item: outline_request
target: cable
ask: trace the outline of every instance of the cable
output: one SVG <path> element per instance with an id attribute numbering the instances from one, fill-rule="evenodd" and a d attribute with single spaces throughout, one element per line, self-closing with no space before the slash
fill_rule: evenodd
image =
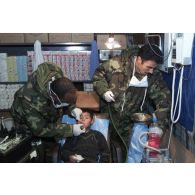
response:
<path id="1" fill-rule="evenodd" d="M 148 134 L 148 132 L 146 132 L 142 133 L 139 137 L 138 136 L 139 142 L 142 146 L 150 149 L 158 152 L 161 152 L 161 149 L 159 149 L 152 147 L 147 144 L 145 144 L 142 142 L 142 138 L 143 136 Z"/>
<path id="2" fill-rule="evenodd" d="M 171 43 L 169 51 L 167 55 L 167 56 L 162 55 L 164 56 L 162 56 L 156 53 L 153 49 L 150 42 L 149 41 L 148 37 L 151 35 L 147 35 L 145 36 L 147 41 L 147 42 L 149 45 L 151 49 L 155 54 L 156 55 L 164 59 L 162 60 L 164 61 L 168 60 L 169 57 L 172 50 L 172 46 L 173 48 L 172 44 L 173 40 L 172 39 L 172 33 L 171 35 Z M 157 36 L 158 36 L 158 35 L 157 34 Z"/>
<path id="3" fill-rule="evenodd" d="M 173 130 L 173 123 L 171 123 L 171 128 L 169 138 L 167 150 L 169 150 L 170 146 L 171 139 Z"/>
<path id="4" fill-rule="evenodd" d="M 174 106 L 175 96 L 174 98 L 175 94 L 175 88 L 174 90 L 175 86 L 176 70 L 174 67 L 173 74 L 172 89 L 172 98 L 171 113 L 171 119 L 172 123 L 176 123 L 179 119 L 181 111 L 181 107 L 182 91 L 182 87 L 183 81 L 182 83 L 184 69 L 184 65 L 183 67 L 182 65 L 181 72 L 178 88 L 178 91 L 176 100 L 175 107 Z M 177 116 L 175 119 L 176 108 L 177 110 L 177 105 L 179 106 L 178 110 Z M 179 105 L 178 104 L 178 98 L 179 100 Z"/>
<path id="5" fill-rule="evenodd" d="M 173 124 L 177 122 L 179 119 L 181 112 L 181 107 L 182 91 L 182 85 L 183 83 L 182 82 L 184 69 L 184 65 L 181 69 L 181 73 L 179 83 L 177 97 L 175 105 L 175 108 L 174 105 L 175 88 L 174 90 L 175 86 L 176 70 L 176 69 L 175 67 L 173 73 L 172 90 L 172 97 L 171 114 L 171 128 L 169 138 L 168 144 L 168 148 L 166 149 L 161 149 L 164 150 L 169 150 L 171 140 L 173 129 Z M 178 102 L 178 98 L 179 100 L 179 108 L 177 117 L 175 119 L 175 115 Z"/>

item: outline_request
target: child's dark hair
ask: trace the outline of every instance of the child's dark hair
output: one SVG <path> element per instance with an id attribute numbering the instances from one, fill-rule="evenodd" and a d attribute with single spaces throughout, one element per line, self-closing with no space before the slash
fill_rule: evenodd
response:
<path id="1" fill-rule="evenodd" d="M 94 115 L 94 111 L 90 109 L 82 108 L 81 107 L 82 112 L 86 112 L 90 114 L 91 119 L 93 119 Z"/>
<path id="2" fill-rule="evenodd" d="M 163 55 L 161 51 L 158 46 L 157 46 L 153 44 L 147 44 L 143 46 L 139 49 L 138 53 L 138 57 L 139 56 L 141 57 L 143 61 L 149 60 L 153 60 L 154 61 L 158 64 L 162 64 L 163 62 Z"/>

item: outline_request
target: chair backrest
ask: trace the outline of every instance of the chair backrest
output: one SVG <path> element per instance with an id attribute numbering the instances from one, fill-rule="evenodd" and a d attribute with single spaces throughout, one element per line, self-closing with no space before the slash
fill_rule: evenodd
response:
<path id="1" fill-rule="evenodd" d="M 105 113 L 99 113 L 97 114 L 96 112 L 95 117 L 95 119 L 92 125 L 91 124 L 91 129 L 94 130 L 98 131 L 103 134 L 105 138 L 107 141 L 108 143 L 109 137 L 109 122 L 108 115 Z"/>
<path id="2" fill-rule="evenodd" d="M 91 129 L 94 130 L 98 131 L 102 133 L 106 139 L 107 141 L 108 139 L 108 134 L 109 126 L 109 122 L 108 115 L 105 113 L 97 113 L 99 114 L 95 114 L 95 119 L 92 125 L 91 124 Z M 76 120 L 73 118 L 67 115 L 64 115 L 62 119 L 62 123 L 71 124 L 76 124 Z"/>

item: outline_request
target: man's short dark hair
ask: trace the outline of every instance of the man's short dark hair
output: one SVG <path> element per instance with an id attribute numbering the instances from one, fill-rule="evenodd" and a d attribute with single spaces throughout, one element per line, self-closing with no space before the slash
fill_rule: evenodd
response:
<path id="1" fill-rule="evenodd" d="M 146 44 L 140 48 L 137 55 L 141 57 L 143 61 L 149 60 L 153 60 L 154 61 L 158 64 L 162 64 L 163 62 L 163 56 L 162 52 L 159 48 L 159 47 L 153 44 Z"/>
<path id="2" fill-rule="evenodd" d="M 51 88 L 58 96 L 61 100 L 63 100 L 68 103 L 75 103 L 76 101 L 76 92 L 77 90 L 72 82 L 72 81 L 65 77 L 61 78 L 59 78 L 55 80 L 51 83 Z"/>

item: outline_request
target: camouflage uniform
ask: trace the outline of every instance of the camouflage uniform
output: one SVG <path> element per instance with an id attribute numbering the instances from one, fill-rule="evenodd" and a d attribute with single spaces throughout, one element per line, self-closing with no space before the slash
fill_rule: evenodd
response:
<path id="1" fill-rule="evenodd" d="M 50 63 L 44 63 L 39 65 L 37 70 L 33 73 L 31 79 L 21 88 L 15 93 L 14 100 L 11 110 L 14 119 L 17 127 L 20 131 L 20 128 L 25 129 L 27 132 L 29 129 L 33 136 L 40 137 L 45 139 L 52 138 L 50 139 L 56 138 L 69 137 L 73 135 L 72 126 L 65 124 L 61 124 L 60 116 L 63 110 L 54 108 L 54 107 L 48 93 L 48 83 L 54 75 L 56 79 L 64 77 L 62 70 L 57 65 Z"/>
<path id="2" fill-rule="evenodd" d="M 107 61 L 99 66 L 94 75 L 93 81 L 94 87 L 98 94 L 103 97 L 104 93 L 110 90 L 114 93 L 115 102 L 109 103 L 112 115 L 113 120 L 118 131 L 119 136 L 122 136 L 123 142 L 126 146 L 126 150 L 127 149 L 129 138 L 130 133 L 131 135 L 132 122 L 130 118 L 133 113 L 141 112 L 140 108 L 144 97 L 145 89 L 147 88 L 139 87 L 129 87 L 129 83 L 133 73 L 133 60 L 137 53 L 137 47 L 132 50 L 126 51 L 122 57 L 116 57 Z M 155 69 L 152 75 L 148 75 L 148 87 L 145 102 L 143 106 L 143 112 L 147 112 L 149 102 L 156 108 L 155 112 L 157 116 L 160 121 L 160 125 L 162 129 L 166 129 L 168 124 L 168 114 L 170 110 L 170 93 L 163 80 L 161 74 L 159 70 Z M 135 76 L 139 79 L 141 79 L 141 75 L 135 71 Z"/>

